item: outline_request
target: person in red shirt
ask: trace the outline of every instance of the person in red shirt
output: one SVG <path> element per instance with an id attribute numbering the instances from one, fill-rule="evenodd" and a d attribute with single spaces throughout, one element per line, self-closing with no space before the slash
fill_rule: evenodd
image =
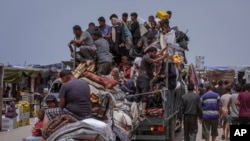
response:
<path id="1" fill-rule="evenodd" d="M 124 76 L 126 80 L 130 79 L 131 71 L 132 64 L 129 62 L 128 62 L 124 64 L 123 67 L 122 71 L 124 72 Z"/>
<path id="2" fill-rule="evenodd" d="M 249 103 L 250 99 L 250 83 L 249 83 L 245 85 L 245 91 L 241 93 L 238 95 L 238 99 L 237 103 L 239 106 L 239 119 L 240 125 L 250 125 L 250 101 Z"/>
<path id="3" fill-rule="evenodd" d="M 40 109 L 42 110 L 39 110 L 37 114 L 38 120 L 38 122 L 36 122 L 34 127 L 32 129 L 32 136 L 29 136 L 25 138 L 23 138 L 23 141 L 40 141 L 42 138 L 42 133 L 43 121 L 45 112 L 44 109 Z"/>

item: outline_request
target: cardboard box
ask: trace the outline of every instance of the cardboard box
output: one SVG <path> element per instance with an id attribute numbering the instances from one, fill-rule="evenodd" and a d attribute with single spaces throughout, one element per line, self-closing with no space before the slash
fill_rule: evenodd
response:
<path id="1" fill-rule="evenodd" d="M 2 120 L 2 130 L 6 131 L 14 129 L 18 127 L 17 122 L 17 118 L 9 118 L 3 117 Z"/>
<path id="2" fill-rule="evenodd" d="M 25 119 L 25 117 L 24 113 L 19 113 L 17 116 L 17 121 Z"/>
<path id="3" fill-rule="evenodd" d="M 24 115 L 24 119 L 29 119 L 30 117 L 30 112 L 25 112 Z"/>

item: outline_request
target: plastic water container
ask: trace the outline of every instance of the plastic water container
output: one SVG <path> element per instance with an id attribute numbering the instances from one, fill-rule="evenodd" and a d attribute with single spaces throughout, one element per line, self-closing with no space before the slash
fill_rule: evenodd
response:
<path id="1" fill-rule="evenodd" d="M 163 20 L 164 19 L 169 19 L 169 16 L 167 12 L 163 10 L 158 10 L 156 15 L 159 19 Z"/>

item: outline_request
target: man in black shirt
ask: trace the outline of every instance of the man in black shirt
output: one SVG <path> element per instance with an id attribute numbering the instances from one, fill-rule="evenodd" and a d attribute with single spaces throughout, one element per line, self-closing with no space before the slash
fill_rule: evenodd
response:
<path id="1" fill-rule="evenodd" d="M 201 103 L 199 95 L 193 92 L 194 90 L 194 84 L 188 84 L 188 93 L 182 96 L 181 111 L 184 116 L 184 140 L 187 141 L 196 141 L 196 135 L 198 131 L 198 127 L 197 118 L 198 116 L 200 120 L 202 118 L 202 114 Z"/>
<path id="2" fill-rule="evenodd" d="M 147 53 L 142 59 L 141 64 L 139 69 L 139 73 L 138 77 L 136 81 L 137 91 L 137 93 L 142 93 L 149 92 L 150 88 L 150 80 L 154 77 L 153 72 L 153 65 L 156 63 L 158 63 L 168 57 L 168 55 L 167 53 L 158 58 L 157 59 L 156 53 L 157 55 L 157 50 L 155 47 L 151 47 L 147 49 L 146 53 Z M 148 95 L 142 95 L 140 99 L 141 99 L 142 103 L 142 114 L 143 116 L 146 112 L 147 103 L 147 99 Z M 166 48 L 162 50 L 160 51 L 163 52 Z"/>

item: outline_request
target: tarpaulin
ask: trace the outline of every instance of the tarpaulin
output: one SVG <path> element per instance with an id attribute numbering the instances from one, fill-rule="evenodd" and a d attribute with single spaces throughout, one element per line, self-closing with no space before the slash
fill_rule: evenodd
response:
<path id="1" fill-rule="evenodd" d="M 36 78 L 37 76 L 40 72 L 41 71 L 29 69 L 15 68 L 4 68 L 4 81 L 8 83 L 12 83 L 14 84 L 18 83 L 22 81 L 23 77 L 27 77 Z"/>

